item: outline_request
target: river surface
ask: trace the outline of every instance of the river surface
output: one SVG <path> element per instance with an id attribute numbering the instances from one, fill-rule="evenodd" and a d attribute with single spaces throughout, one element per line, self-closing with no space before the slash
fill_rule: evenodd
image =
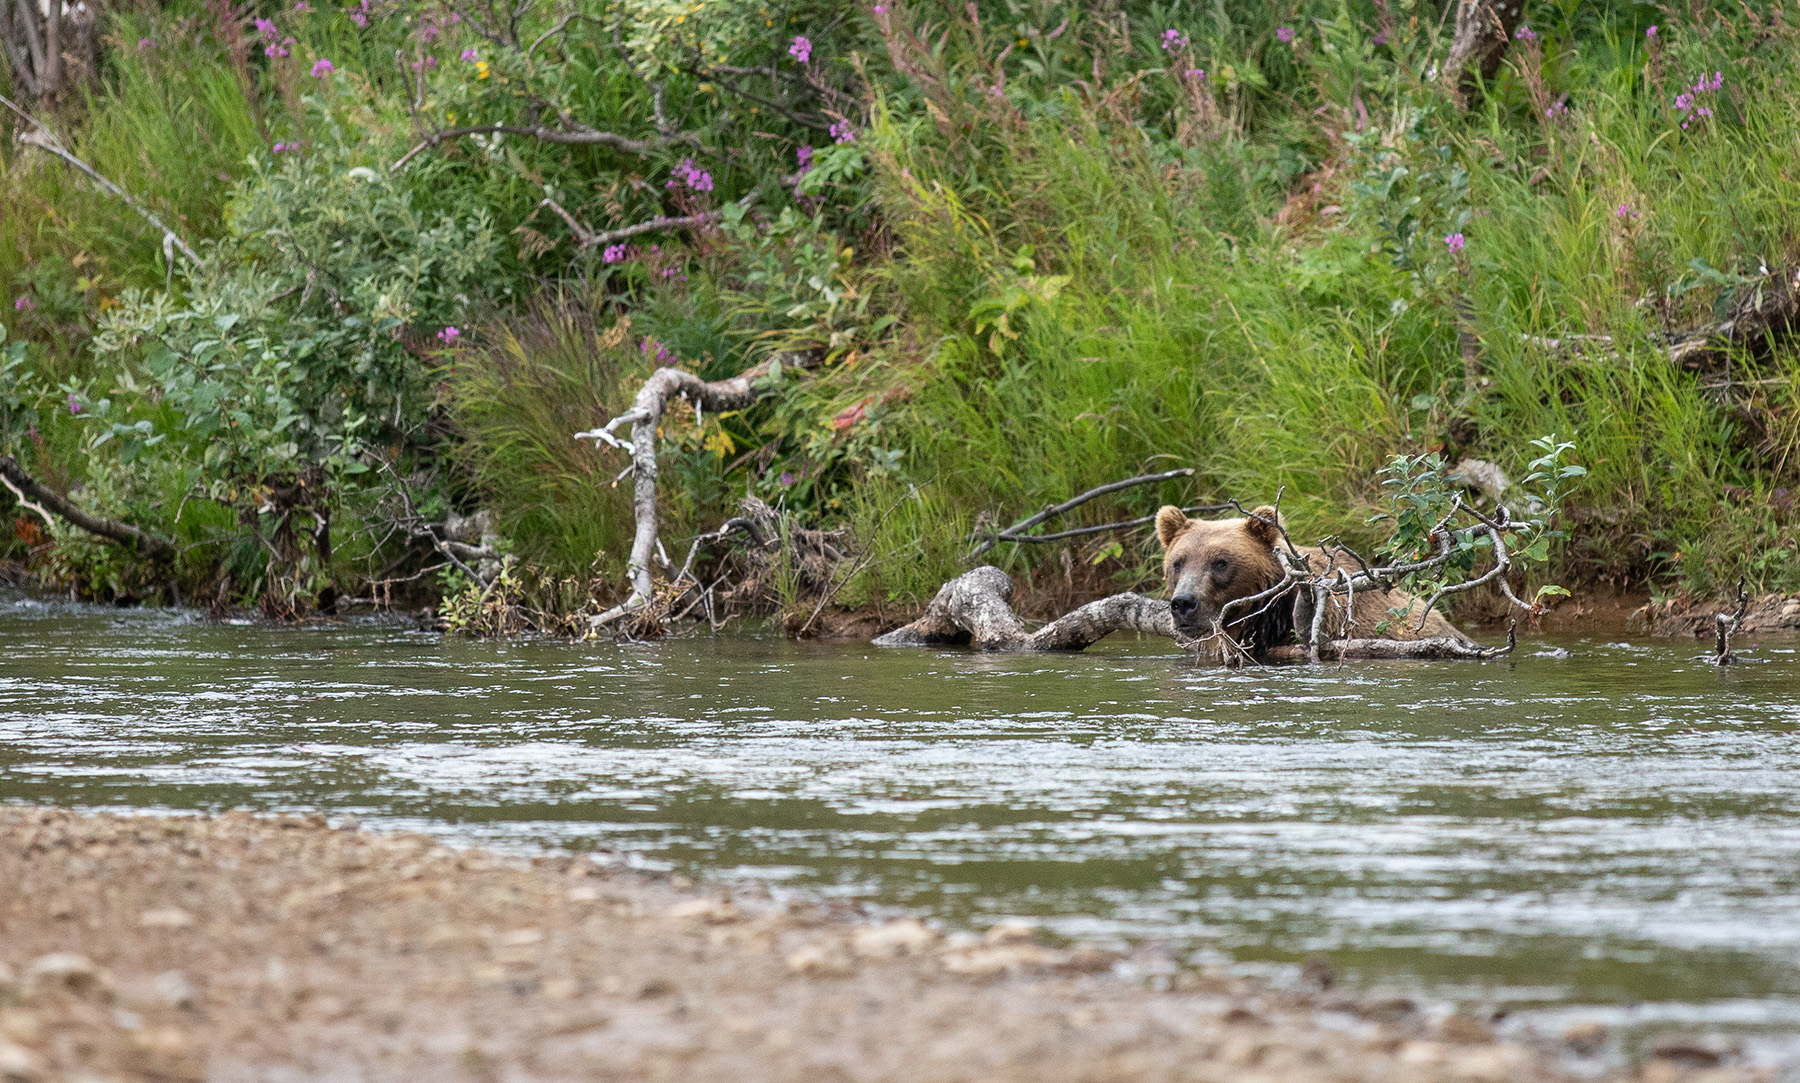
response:
<path id="1" fill-rule="evenodd" d="M 1740 1031 L 1763 1045 L 1800 1032 L 1800 665 L 1793 640 L 1745 644 L 1756 663 L 1716 670 L 1693 641 L 1526 640 L 1507 662 L 1379 663 L 1241 671 L 1198 668 L 1157 641 L 1118 641 L 1076 656 L 1022 657 L 723 635 L 642 645 L 461 642 L 378 619 L 307 628 L 212 623 L 192 613 L 83 606 L 0 592 L 0 800 L 97 808 L 318 810 L 490 847 L 604 850 L 636 864 L 714 878 L 767 880 L 775 890 L 843 896 L 978 929 L 1001 917 L 1024 917 L 1081 940 L 1163 943 L 1172 958 L 1271 971 L 1323 954 L 1360 985 L 1499 1006 L 1549 1026 L 1568 1016 Z"/>

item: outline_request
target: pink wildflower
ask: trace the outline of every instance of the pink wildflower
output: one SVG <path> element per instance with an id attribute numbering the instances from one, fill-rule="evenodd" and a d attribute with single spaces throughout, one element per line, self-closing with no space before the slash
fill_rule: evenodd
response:
<path id="1" fill-rule="evenodd" d="M 1278 41 L 1283 44 L 1291 44 L 1295 39 L 1296 33 L 1291 27 L 1283 26 L 1276 29 L 1275 34 Z"/>
<path id="2" fill-rule="evenodd" d="M 477 51 L 473 48 L 466 48 L 461 54 L 460 59 L 465 62 L 476 63 L 479 59 Z"/>
<path id="3" fill-rule="evenodd" d="M 454 345 L 456 341 L 461 335 L 460 329 L 452 325 L 445 327 L 438 332 L 436 338 L 447 346 Z"/>
<path id="4" fill-rule="evenodd" d="M 322 58 L 316 61 L 311 70 L 311 75 L 316 78 L 325 79 L 336 71 L 335 65 L 328 59 Z"/>
<path id="5" fill-rule="evenodd" d="M 1447 235 L 1444 239 L 1449 252 L 1453 255 L 1462 252 L 1465 246 L 1465 239 L 1463 233 L 1458 232 Z"/>
<path id="6" fill-rule="evenodd" d="M 623 261 L 626 257 L 628 247 L 624 242 L 604 248 L 602 255 L 604 264 L 611 264 Z"/>
<path id="7" fill-rule="evenodd" d="M 790 45 L 788 52 L 797 62 L 804 65 L 808 64 L 813 46 L 809 39 L 803 36 L 796 36 Z"/>
<path id="8" fill-rule="evenodd" d="M 72 391 L 67 394 L 67 409 L 71 415 L 79 415 L 83 408 L 76 396 Z"/>
<path id="9" fill-rule="evenodd" d="M 33 310 L 37 307 L 34 300 L 28 295 L 23 295 L 15 300 L 14 306 L 16 311 L 28 311 Z"/>

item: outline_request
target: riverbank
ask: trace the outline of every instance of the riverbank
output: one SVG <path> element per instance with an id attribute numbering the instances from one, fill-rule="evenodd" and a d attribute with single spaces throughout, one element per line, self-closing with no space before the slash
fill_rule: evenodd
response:
<path id="1" fill-rule="evenodd" d="M 915 921 L 872 922 L 856 912 L 629 872 L 577 857 L 522 859 L 443 847 L 421 836 L 329 827 L 322 817 L 134 816 L 0 807 L 0 1078 L 12 1083 L 84 1080 L 908 1080 L 1524 1081 L 1574 1078 L 1709 1083 L 1765 1078 L 1721 1063 L 1704 1044 L 1668 1042 L 1633 1068 L 1597 1075 L 1579 1057 L 1607 1045 L 1598 1026 L 1522 1041 L 1496 1041 L 1488 1021 L 1465 1015 L 1437 1016 L 1392 999 L 1365 1002 L 1333 993 L 1328 970 L 1312 972 L 1312 988 L 1282 990 L 1217 973 L 1170 972 L 1165 960 L 1041 943 L 1022 925 L 948 937 Z"/>

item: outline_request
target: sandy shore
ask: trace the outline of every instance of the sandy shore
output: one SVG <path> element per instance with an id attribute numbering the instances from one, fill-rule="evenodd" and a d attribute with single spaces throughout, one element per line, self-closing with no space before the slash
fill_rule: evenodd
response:
<path id="1" fill-rule="evenodd" d="M 1041 944 L 1022 926 L 947 937 L 913 920 L 874 924 L 855 915 L 642 876 L 574 858 L 520 859 L 443 847 L 421 836 L 330 828 L 321 817 L 134 817 L 0 806 L 0 1081 L 584 1080 L 755 1081 L 1133 1081 L 1530 1081 L 1597 1077 L 1569 1059 L 1571 1046 L 1604 1041 L 1597 1031 L 1548 1036 L 1533 1045 L 1497 1041 L 1481 1019 L 1432 1018 L 1402 1002 L 1355 1003 L 1328 989 L 1278 991 L 1224 975 L 1181 973 L 1146 981 L 1146 960 Z M 1598 1078 L 1717 1083 L 1764 1078 L 1679 1045 Z"/>

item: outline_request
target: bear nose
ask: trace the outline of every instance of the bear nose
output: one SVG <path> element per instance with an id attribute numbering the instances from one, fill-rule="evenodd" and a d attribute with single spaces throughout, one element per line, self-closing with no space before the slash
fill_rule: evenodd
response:
<path id="1" fill-rule="evenodd" d="M 1171 612 L 1177 621 L 1184 623 L 1191 621 L 1199 608 L 1199 599 L 1191 593 L 1181 593 L 1172 597 L 1170 601 Z"/>

